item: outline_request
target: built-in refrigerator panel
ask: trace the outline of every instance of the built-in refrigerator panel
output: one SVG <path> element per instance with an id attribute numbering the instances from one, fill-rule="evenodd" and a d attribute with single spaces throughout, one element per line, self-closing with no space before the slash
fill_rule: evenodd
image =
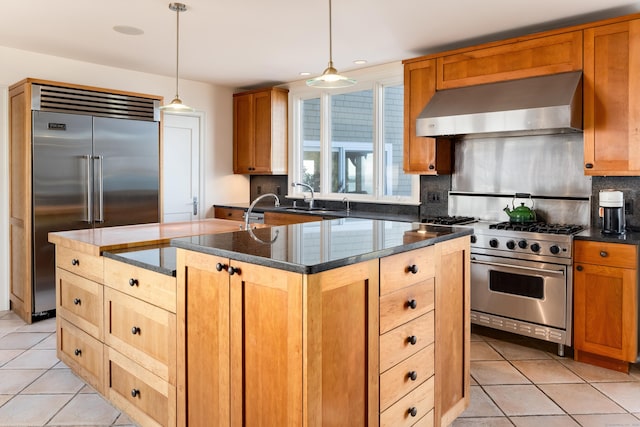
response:
<path id="1" fill-rule="evenodd" d="M 159 222 L 159 122 L 94 117 L 93 173 L 94 177 L 94 211 L 95 227 L 107 227 L 142 223 Z"/>
<path id="2" fill-rule="evenodd" d="M 55 309 L 55 260 L 54 245 L 48 243 L 48 232 L 88 228 L 89 224 L 88 206 L 90 165 L 92 153 L 92 117 L 72 114 L 33 111 L 32 122 L 32 161 L 33 179 L 32 183 L 33 201 L 33 281 L 34 313 Z"/>

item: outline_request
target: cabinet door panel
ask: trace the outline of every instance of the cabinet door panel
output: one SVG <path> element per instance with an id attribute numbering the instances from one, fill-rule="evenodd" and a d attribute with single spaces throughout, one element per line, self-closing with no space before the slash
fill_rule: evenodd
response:
<path id="1" fill-rule="evenodd" d="M 271 92 L 263 92 L 254 95 L 254 115 L 255 131 L 254 154 L 254 168 L 251 172 L 258 173 L 270 172 L 271 168 L 272 120 L 271 97 Z"/>
<path id="2" fill-rule="evenodd" d="M 253 144 L 254 134 L 253 111 L 253 95 L 234 96 L 234 173 L 249 173 L 253 162 Z"/>

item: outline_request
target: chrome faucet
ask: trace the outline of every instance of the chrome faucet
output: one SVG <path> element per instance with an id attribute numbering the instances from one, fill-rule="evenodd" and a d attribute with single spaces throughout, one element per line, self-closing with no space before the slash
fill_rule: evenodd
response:
<path id="1" fill-rule="evenodd" d="M 304 201 L 309 203 L 309 209 L 313 209 L 314 207 L 314 192 L 313 187 L 309 185 L 304 183 L 296 182 L 292 182 L 291 187 L 301 186 L 306 188 L 310 191 L 311 195 L 311 199 L 307 201 L 306 196 L 304 196 Z"/>
<path id="2" fill-rule="evenodd" d="M 249 230 L 249 226 L 250 214 L 251 214 L 253 209 L 257 203 L 261 200 L 266 197 L 271 196 L 275 198 L 275 207 L 279 207 L 280 203 L 279 199 L 277 195 L 273 193 L 266 193 L 256 198 L 251 204 L 245 214 L 245 230 Z"/>
<path id="3" fill-rule="evenodd" d="M 346 212 L 349 213 L 350 211 L 350 200 L 345 196 L 342 200 L 342 202 L 346 204 Z"/>

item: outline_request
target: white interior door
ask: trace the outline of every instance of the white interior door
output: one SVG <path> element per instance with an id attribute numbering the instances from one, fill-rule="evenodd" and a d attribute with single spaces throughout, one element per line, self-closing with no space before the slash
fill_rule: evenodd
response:
<path id="1" fill-rule="evenodd" d="M 201 218 L 201 206 L 200 163 L 201 141 L 200 128 L 201 116 L 164 113 L 163 126 L 163 167 L 162 171 L 163 181 L 163 222 L 191 221 Z"/>

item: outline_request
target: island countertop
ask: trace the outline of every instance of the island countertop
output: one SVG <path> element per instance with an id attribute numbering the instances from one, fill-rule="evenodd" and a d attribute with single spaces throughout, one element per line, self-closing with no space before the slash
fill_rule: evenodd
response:
<path id="1" fill-rule="evenodd" d="M 216 234 L 209 234 L 173 239 L 170 244 L 176 247 L 293 272 L 312 274 L 339 267 L 432 245 L 444 241 L 472 234 L 474 229 L 467 227 L 457 227 L 418 225 L 407 222 L 350 218 L 345 218 L 267 228 Z"/>

